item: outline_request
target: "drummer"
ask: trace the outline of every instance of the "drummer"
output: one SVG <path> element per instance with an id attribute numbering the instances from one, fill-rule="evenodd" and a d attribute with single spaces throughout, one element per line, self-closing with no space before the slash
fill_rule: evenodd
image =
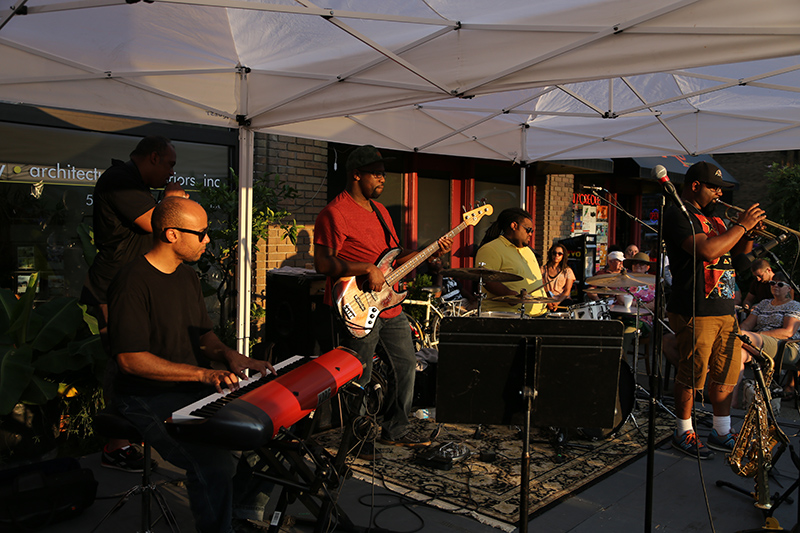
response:
<path id="1" fill-rule="evenodd" d="M 545 314 L 546 308 L 543 303 L 503 302 L 493 301 L 488 298 L 503 296 L 517 296 L 522 299 L 546 297 L 540 267 L 529 244 L 533 230 L 532 216 L 522 208 L 510 208 L 502 211 L 487 231 L 476 255 L 476 265 L 493 270 L 515 274 L 521 276 L 522 280 L 509 282 L 487 281 L 481 289 L 487 297 L 481 304 L 482 310 L 497 312 L 513 313 L 517 311 L 528 316 L 539 316 Z"/>

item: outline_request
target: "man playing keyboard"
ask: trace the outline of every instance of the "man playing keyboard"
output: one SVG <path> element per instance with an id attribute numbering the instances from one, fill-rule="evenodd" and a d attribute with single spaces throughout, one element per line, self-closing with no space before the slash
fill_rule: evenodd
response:
<path id="1" fill-rule="evenodd" d="M 198 261 L 208 242 L 206 213 L 200 205 L 186 198 L 167 197 L 155 209 L 152 216 L 154 243 L 151 252 L 139 257 L 122 269 L 109 287 L 109 333 L 112 351 L 121 369 L 115 380 L 116 403 L 119 411 L 135 425 L 164 459 L 186 470 L 188 493 L 197 531 L 204 533 L 237 533 L 257 530 L 251 520 L 260 520 L 272 485 L 248 473 L 256 457 L 250 453 L 235 454 L 231 451 L 196 443 L 176 440 L 168 434 L 164 422 L 174 411 L 223 388 L 239 389 L 240 380 L 247 379 L 244 371 L 275 372 L 268 363 L 248 358 L 223 344 L 213 331 L 196 273 L 185 262 Z M 222 362 L 229 370 L 211 369 L 211 361 Z"/>

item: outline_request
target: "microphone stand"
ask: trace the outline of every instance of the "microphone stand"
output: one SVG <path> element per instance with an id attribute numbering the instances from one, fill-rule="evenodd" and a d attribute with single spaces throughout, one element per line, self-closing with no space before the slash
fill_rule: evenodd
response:
<path id="1" fill-rule="evenodd" d="M 648 377 L 651 394 L 649 396 L 646 481 L 645 508 L 645 517 L 644 532 L 648 533 L 652 532 L 653 500 L 654 470 L 655 454 L 655 424 L 656 408 L 662 397 L 661 355 L 663 346 L 664 309 L 663 302 L 663 286 L 661 282 L 663 259 L 663 215 L 665 207 L 665 197 L 662 193 L 659 211 L 660 215 L 656 232 L 658 239 L 658 243 L 656 252 L 657 256 L 655 271 L 656 286 L 654 304 L 653 339 L 653 351 L 651 369 Z M 594 196 L 623 213 L 643 226 L 653 229 L 643 221 L 612 201 L 601 197 L 592 191 Z"/>
<path id="2" fill-rule="evenodd" d="M 623 213 L 631 219 L 637 222 L 641 225 L 649 228 L 650 226 L 640 219 L 631 213 L 627 211 L 617 203 L 610 200 L 602 197 L 593 190 L 592 195 L 596 197 L 601 201 L 604 202 L 618 211 Z"/>
<path id="3" fill-rule="evenodd" d="M 778 257 L 770 250 L 766 251 L 770 256 L 772 258 L 773 264 L 777 266 L 784 275 L 792 287 L 796 294 L 800 294 L 800 291 L 795 283 L 791 277 L 785 269 L 782 264 Z"/>
<path id="4" fill-rule="evenodd" d="M 651 392 L 649 397 L 647 449 L 645 509 L 645 516 L 644 533 L 652 532 L 654 471 L 655 453 L 655 425 L 656 407 L 662 396 L 661 358 L 663 341 L 663 316 L 664 312 L 663 299 L 662 268 L 663 244 L 663 216 L 665 208 L 665 196 L 661 195 L 657 233 L 658 241 L 656 250 L 657 256 L 655 271 L 656 286 L 654 302 L 654 316 L 652 336 L 653 348 L 651 370 L 649 377 L 649 385 Z"/>

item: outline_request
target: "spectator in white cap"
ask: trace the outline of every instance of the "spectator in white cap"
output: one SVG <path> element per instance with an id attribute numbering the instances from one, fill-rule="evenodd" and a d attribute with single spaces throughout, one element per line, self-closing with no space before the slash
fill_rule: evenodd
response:
<path id="1" fill-rule="evenodd" d="M 597 272 L 598 275 L 603 274 L 611 274 L 618 273 L 622 272 L 623 266 L 623 261 L 626 259 L 622 251 L 613 251 L 608 254 L 607 259 L 606 267 L 605 267 Z"/>

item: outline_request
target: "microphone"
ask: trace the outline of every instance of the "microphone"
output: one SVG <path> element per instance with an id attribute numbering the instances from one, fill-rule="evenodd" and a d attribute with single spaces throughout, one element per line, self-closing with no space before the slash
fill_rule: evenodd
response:
<path id="1" fill-rule="evenodd" d="M 651 177 L 659 180 L 663 184 L 665 192 L 688 218 L 690 216 L 682 200 L 678 194 L 673 183 L 669 179 L 666 168 L 661 165 L 655 165 L 651 171 Z"/>
<path id="2" fill-rule="evenodd" d="M 744 255 L 748 258 L 750 262 L 763 256 L 769 251 L 779 245 L 784 243 L 789 238 L 789 234 L 784 233 L 773 239 L 772 239 L 759 247 Z"/>
<path id="3" fill-rule="evenodd" d="M 584 190 L 597 191 L 604 191 L 606 190 L 602 187 L 594 186 L 583 185 L 580 187 Z"/>

